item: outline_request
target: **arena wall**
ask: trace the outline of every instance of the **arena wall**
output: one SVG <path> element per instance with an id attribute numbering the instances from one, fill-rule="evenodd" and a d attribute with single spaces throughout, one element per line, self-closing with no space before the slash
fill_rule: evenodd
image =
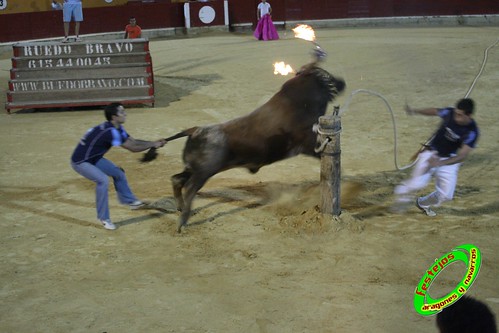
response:
<path id="1" fill-rule="evenodd" d="M 413 17 L 458 16 L 477 15 L 485 16 L 499 14 L 499 0 L 338 0 L 334 1 L 328 0 L 271 0 L 274 22 L 280 23 L 302 21 L 328 20 L 364 18 Z M 81 28 L 82 35 L 122 31 L 130 16 L 135 16 L 142 29 L 171 29 L 185 27 L 183 6 L 182 2 L 165 0 L 147 1 L 121 1 L 115 0 L 109 5 L 103 0 L 86 0 L 84 4 L 84 23 Z M 0 36 L 0 43 L 58 37 L 63 36 L 62 11 L 42 10 L 41 1 L 26 1 L 24 7 L 25 12 L 16 12 L 24 9 L 15 7 L 19 2 L 9 0 L 8 3 L 16 8 L 8 10 L 11 5 L 0 11 L 0 28 L 2 32 Z M 260 0 L 228 0 L 230 27 L 242 26 L 251 27 L 256 23 L 256 7 Z M 98 4 L 104 5 L 101 7 L 94 7 Z"/>
<path id="2" fill-rule="evenodd" d="M 3 10 L 0 10 L 0 14 L 28 13 L 33 12 L 48 11 L 52 10 L 51 5 L 51 0 L 3 0 L 7 2 L 7 4 Z M 110 2 L 103 0 L 85 0 L 83 1 L 85 8 L 104 7 L 110 7 L 122 5 L 128 4 L 129 0 L 112 0 Z M 55 0 L 60 3 L 63 3 L 64 0 Z M 0 3 L 0 8 L 2 7 Z"/>

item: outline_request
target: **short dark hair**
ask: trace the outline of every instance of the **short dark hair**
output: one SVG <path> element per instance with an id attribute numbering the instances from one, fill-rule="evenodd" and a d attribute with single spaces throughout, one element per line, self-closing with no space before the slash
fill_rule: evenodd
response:
<path id="1" fill-rule="evenodd" d="M 464 99 L 459 100 L 456 105 L 456 108 L 464 111 L 466 115 L 469 115 L 473 113 L 474 109 L 474 102 L 472 99 L 468 98 L 464 98 Z"/>
<path id="2" fill-rule="evenodd" d="M 107 105 L 104 110 L 104 113 L 107 120 L 110 121 L 112 120 L 112 116 L 117 115 L 118 112 L 120 107 L 122 107 L 124 106 L 120 103 L 112 103 L 108 105 Z"/>
<path id="3" fill-rule="evenodd" d="M 497 331 L 494 314 L 492 312 L 485 303 L 467 296 L 464 296 L 454 304 L 444 309 L 437 315 L 436 322 L 439 329 L 440 333 L 497 333 Z"/>

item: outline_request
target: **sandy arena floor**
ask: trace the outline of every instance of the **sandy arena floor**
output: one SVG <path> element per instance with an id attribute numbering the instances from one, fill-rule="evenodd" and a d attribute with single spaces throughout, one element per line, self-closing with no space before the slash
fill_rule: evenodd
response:
<path id="1" fill-rule="evenodd" d="M 69 167 L 69 157 L 84 131 L 104 120 L 102 110 L 18 112 L 0 115 L 0 332 L 8 332 L 349 332 L 436 332 L 435 317 L 423 317 L 413 310 L 413 295 L 420 278 L 434 259 L 467 242 L 482 250 L 483 266 L 468 294 L 486 302 L 495 313 L 499 314 L 499 244 L 498 240 L 499 196 L 499 139 L 497 101 L 499 74 L 499 45 L 490 50 L 486 66 L 470 95 L 477 103 L 476 118 L 482 134 L 478 147 L 461 169 L 455 200 L 437 209 L 438 217 L 428 218 L 414 208 L 402 216 L 389 213 L 394 186 L 410 173 L 395 170 L 393 132 L 390 115 L 380 98 L 357 94 L 342 118 L 342 216 L 335 219 L 322 216 L 315 210 L 319 200 L 319 161 L 301 156 L 263 168 L 255 176 L 242 169 L 224 172 L 211 179 L 196 198 L 190 225 L 180 236 L 175 233 L 178 216 L 171 208 L 172 191 L 169 177 L 182 170 L 181 153 L 185 139 L 176 140 L 160 150 L 160 158 L 149 164 L 138 163 L 141 156 L 116 147 L 106 156 L 126 169 L 130 184 L 140 198 L 152 201 L 163 210 L 131 211 L 117 203 L 114 190 L 110 188 L 111 216 L 120 229 L 112 233 L 96 224 L 93 185 Z M 332 105 L 343 105 L 352 91 L 365 88 L 382 94 L 393 108 L 396 120 L 399 165 L 403 165 L 439 125 L 436 117 L 407 117 L 402 109 L 406 102 L 415 107 L 447 106 L 464 97 L 482 65 L 484 50 L 498 39 L 499 28 L 451 28 L 335 29 L 316 30 L 319 44 L 329 53 L 323 68 L 347 80 L 347 91 Z M 279 41 L 256 42 L 250 34 L 217 34 L 194 38 L 151 41 L 156 83 L 156 107 L 129 107 L 126 128 L 135 138 L 154 139 L 168 136 L 191 126 L 222 122 L 250 112 L 270 98 L 288 78 L 273 74 L 273 61 L 285 61 L 297 69 L 310 61 L 311 44 L 293 37 L 288 30 Z M 455 264 L 441 274 L 431 289 L 431 296 L 443 296 L 452 289 L 465 273 L 464 265 Z M 9 53 L 0 58 L 1 103 L 4 103 L 11 64 Z"/>

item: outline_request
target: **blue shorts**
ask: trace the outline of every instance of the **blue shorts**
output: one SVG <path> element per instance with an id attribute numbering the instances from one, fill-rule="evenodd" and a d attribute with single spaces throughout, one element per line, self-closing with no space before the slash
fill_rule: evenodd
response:
<path id="1" fill-rule="evenodd" d="M 63 7 L 63 22 L 70 22 L 73 17 L 74 21 L 79 22 L 83 21 L 82 5 L 81 2 L 79 3 L 65 3 Z"/>

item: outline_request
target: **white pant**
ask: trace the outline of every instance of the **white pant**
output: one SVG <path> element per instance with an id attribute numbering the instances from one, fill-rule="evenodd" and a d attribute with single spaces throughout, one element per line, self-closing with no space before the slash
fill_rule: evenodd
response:
<path id="1" fill-rule="evenodd" d="M 435 183 L 435 191 L 420 199 L 420 204 L 424 206 L 438 206 L 443 202 L 452 200 L 456 185 L 458 173 L 461 163 L 457 163 L 450 165 L 446 165 L 434 168 L 430 168 L 429 163 L 429 159 L 437 152 L 428 150 L 421 152 L 418 156 L 418 160 L 415 166 L 411 177 L 395 187 L 394 191 L 397 197 L 396 201 L 400 203 L 406 203 L 414 201 L 414 192 L 422 189 L 427 186 L 433 175 Z M 443 161 L 449 157 L 439 158 Z"/>

